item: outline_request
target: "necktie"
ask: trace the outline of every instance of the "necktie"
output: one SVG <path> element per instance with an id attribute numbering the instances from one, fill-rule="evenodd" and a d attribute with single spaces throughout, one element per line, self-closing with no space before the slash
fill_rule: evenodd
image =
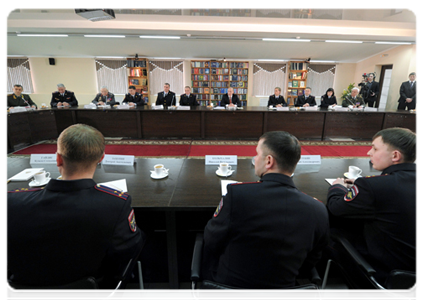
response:
<path id="1" fill-rule="evenodd" d="M 229 99 L 229 103 L 232 104 L 231 97 Z"/>
<path id="2" fill-rule="evenodd" d="M 415 82 L 410 82 L 410 87 L 412 88 L 414 83 Z"/>

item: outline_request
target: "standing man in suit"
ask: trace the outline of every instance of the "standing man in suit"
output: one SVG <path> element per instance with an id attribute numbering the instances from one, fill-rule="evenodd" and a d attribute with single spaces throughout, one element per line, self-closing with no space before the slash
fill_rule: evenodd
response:
<path id="1" fill-rule="evenodd" d="M 157 105 L 161 105 L 168 106 L 176 105 L 176 96 L 174 92 L 170 91 L 170 85 L 169 83 L 165 83 L 164 86 L 164 91 L 158 93 L 158 96 L 155 104 Z"/>
<path id="2" fill-rule="evenodd" d="M 236 106 L 241 107 L 241 102 L 237 95 L 233 93 L 235 92 L 234 91 L 232 87 L 228 87 L 228 92 L 222 96 L 222 100 L 220 102 L 220 106 L 226 107 L 224 106 L 228 105 L 230 107 L 234 107 Z"/>
<path id="3" fill-rule="evenodd" d="M 58 91 L 52 93 L 52 97 L 51 102 L 50 104 L 52 108 L 59 107 L 69 107 L 71 106 L 76 107 L 78 106 L 78 102 L 74 94 L 74 92 L 66 90 L 65 86 L 61 83 L 57 85 Z"/>
<path id="4" fill-rule="evenodd" d="M 92 102 L 93 103 L 97 105 L 108 105 L 113 106 L 115 103 L 115 98 L 114 94 L 109 92 L 108 88 L 106 86 L 102 86 L 100 90 L 100 93 L 97 94 L 95 98 Z"/>
<path id="5" fill-rule="evenodd" d="M 400 97 L 398 101 L 399 102 L 397 110 L 405 110 L 406 106 L 407 107 L 409 111 L 411 109 L 415 109 L 416 105 L 416 84 L 415 77 L 416 79 L 416 74 L 417 73 L 413 72 L 409 74 L 409 81 L 404 82 L 401 84 L 400 91 Z"/>
<path id="6" fill-rule="evenodd" d="M 306 88 L 304 91 L 304 95 L 299 96 L 296 101 L 295 106 L 296 107 L 304 107 L 315 106 L 316 104 L 315 97 L 311 95 L 311 89 L 310 87 L 306 87 Z"/>
<path id="7" fill-rule="evenodd" d="M 37 108 L 36 104 L 33 102 L 29 95 L 25 94 L 22 94 L 23 89 L 22 85 L 16 84 L 15 84 L 13 89 L 14 93 L 10 95 L 7 96 L 8 107 L 11 109 L 16 106 L 29 106 L 33 108 Z"/>
<path id="8" fill-rule="evenodd" d="M 276 87 L 274 90 L 275 93 L 269 97 L 268 104 L 267 106 L 273 106 L 278 107 L 287 106 L 287 104 L 285 101 L 284 97 L 281 95 L 280 96 L 281 90 L 281 88 L 280 87 Z"/>
<path id="9" fill-rule="evenodd" d="M 377 97 L 379 93 L 379 83 L 375 81 L 374 80 L 374 73 L 370 73 L 368 76 L 368 81 L 366 82 L 360 83 L 361 87 L 360 93 L 363 97 L 365 104 L 367 104 L 369 108 L 370 107 L 374 107 L 374 105 L 377 99 Z"/>
<path id="10" fill-rule="evenodd" d="M 180 96 L 180 100 L 179 104 L 182 106 L 199 106 L 199 104 L 196 99 L 196 95 L 195 94 L 191 94 L 191 89 L 189 86 L 185 86 L 185 94 L 183 94 Z"/>
<path id="11" fill-rule="evenodd" d="M 136 87 L 132 85 L 128 87 L 128 92 L 125 96 L 123 103 L 128 103 L 130 107 L 131 106 L 142 106 L 145 104 L 141 93 L 136 92 Z"/>

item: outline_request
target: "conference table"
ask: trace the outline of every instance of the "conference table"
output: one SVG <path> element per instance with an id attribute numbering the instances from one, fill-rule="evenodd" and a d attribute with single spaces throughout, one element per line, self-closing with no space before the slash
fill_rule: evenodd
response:
<path id="1" fill-rule="evenodd" d="M 254 166 L 251 158 L 237 159 L 237 165 L 233 165 L 234 173 L 228 178 L 216 176 L 217 165 L 205 165 L 205 159 L 173 158 L 136 158 L 134 166 L 115 166 L 99 164 L 93 179 L 98 183 L 102 183 L 126 178 L 128 192 L 131 196 L 138 226 L 145 231 L 151 240 L 157 242 L 152 248 L 145 247 L 142 254 L 143 269 L 146 273 L 145 280 L 155 282 L 162 280 L 168 283 L 168 288 L 178 288 L 181 282 L 188 282 L 195 234 L 202 231 L 219 203 L 221 198 L 221 180 L 227 179 L 242 182 L 253 182 L 258 180 L 254 173 Z M 355 165 L 363 170 L 362 176 L 381 174 L 373 169 L 368 158 L 346 159 L 323 159 L 319 165 L 298 165 L 293 175 L 294 183 L 299 190 L 326 203 L 327 192 L 329 185 L 324 179 L 342 177 L 350 165 Z M 9 156 L 7 168 L 8 178 L 27 168 L 43 167 L 47 171 L 51 173 L 51 178 L 56 178 L 60 175 L 55 164 L 37 165 L 30 165 L 29 157 Z M 154 165 L 159 163 L 164 164 L 165 168 L 169 168 L 169 174 L 166 178 L 158 180 L 152 179 L 150 175 Z M 8 190 L 23 188 L 28 188 L 29 181 L 12 181 L 7 184 Z"/>
<path id="2" fill-rule="evenodd" d="M 416 117 L 415 112 L 378 109 L 374 111 L 340 111 L 323 109 L 311 110 L 301 110 L 291 106 L 288 111 L 281 111 L 271 110 L 266 107 L 245 106 L 238 110 L 212 109 L 204 106 L 192 107 L 187 110 L 173 109 L 154 109 L 149 106 L 128 109 L 106 108 L 91 109 L 80 107 L 44 109 L 15 113 L 8 113 L 8 148 L 9 152 L 21 144 L 30 144 L 49 139 L 56 139 L 63 130 L 72 124 L 81 123 L 90 125 L 98 129 L 107 137 L 117 137 L 139 139 L 172 138 L 211 139 L 258 139 L 264 132 L 278 130 L 288 131 L 299 139 L 326 140 L 333 138 L 371 139 L 374 134 L 381 129 L 393 127 L 404 127 L 416 131 Z"/>

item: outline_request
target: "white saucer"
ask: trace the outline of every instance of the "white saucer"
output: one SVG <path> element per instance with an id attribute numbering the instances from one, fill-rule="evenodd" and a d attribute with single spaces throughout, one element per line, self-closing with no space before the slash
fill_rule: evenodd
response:
<path id="1" fill-rule="evenodd" d="M 360 177 L 361 177 L 363 176 L 359 175 L 356 177 L 354 177 L 350 176 L 349 172 L 345 172 L 344 175 L 346 178 L 351 179 L 356 179 Z"/>
<path id="2" fill-rule="evenodd" d="M 151 173 L 150 177 L 154 179 L 162 179 L 168 176 L 168 172 L 164 172 L 164 174 L 162 175 L 156 175 L 155 171 L 150 171 Z"/>
<path id="3" fill-rule="evenodd" d="M 32 180 L 29 184 L 30 187 L 40 187 L 45 185 L 49 182 L 51 178 L 49 177 L 50 178 L 46 178 L 46 180 L 42 183 L 41 184 L 37 182 L 34 180 Z"/>
<path id="4" fill-rule="evenodd" d="M 217 170 L 216 171 L 216 175 L 223 177 L 228 177 L 232 175 L 232 173 L 236 170 L 228 170 L 228 173 L 226 174 L 222 174 L 219 169 Z"/>

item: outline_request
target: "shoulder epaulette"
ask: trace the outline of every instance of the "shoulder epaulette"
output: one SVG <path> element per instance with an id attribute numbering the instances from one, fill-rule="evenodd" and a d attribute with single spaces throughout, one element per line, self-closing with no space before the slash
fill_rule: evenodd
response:
<path id="1" fill-rule="evenodd" d="M 44 187 L 40 187 L 42 188 L 26 188 L 16 189 L 8 191 L 8 193 L 26 192 L 31 192 L 38 191 L 44 189 Z"/>
<path id="2" fill-rule="evenodd" d="M 262 183 L 262 181 L 257 181 L 253 182 L 240 182 L 234 183 L 231 185 L 238 185 L 249 184 Z"/>
<path id="3" fill-rule="evenodd" d="M 386 173 L 385 174 L 375 175 L 369 175 L 364 178 L 369 178 L 378 177 L 390 175 L 391 174 Z"/>
<path id="4" fill-rule="evenodd" d="M 129 194 L 125 192 L 120 191 L 109 187 L 98 184 L 96 186 L 95 184 L 95 189 L 99 191 L 107 193 L 111 195 L 113 195 L 122 199 L 127 200 L 127 199 L 129 196 Z"/>

